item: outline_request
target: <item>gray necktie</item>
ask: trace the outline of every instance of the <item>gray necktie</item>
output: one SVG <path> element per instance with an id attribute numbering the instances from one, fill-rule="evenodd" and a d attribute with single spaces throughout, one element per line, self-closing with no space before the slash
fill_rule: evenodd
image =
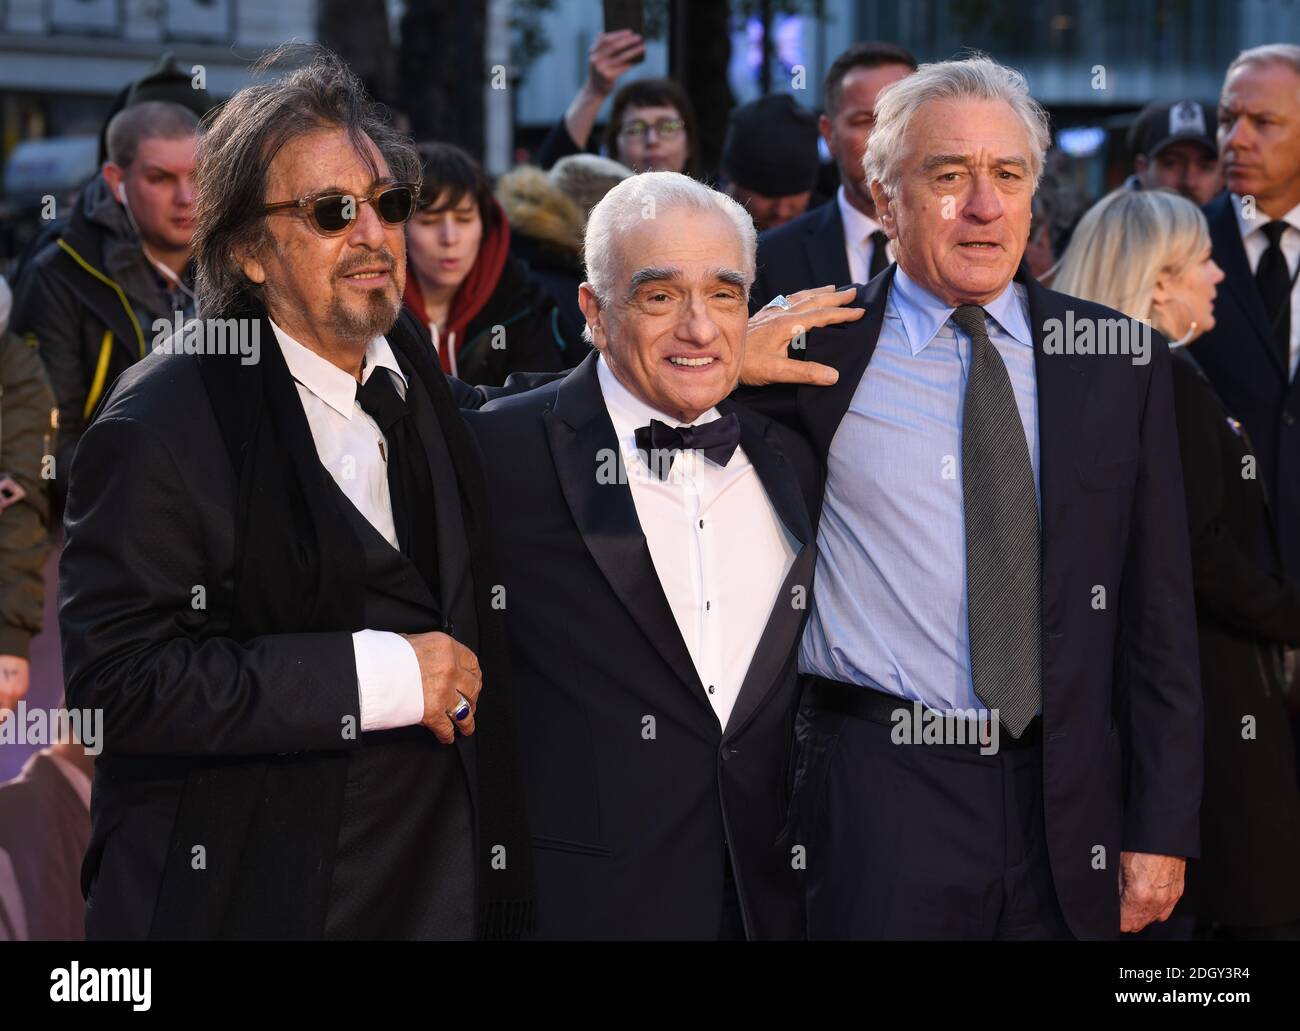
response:
<path id="1" fill-rule="evenodd" d="M 1018 739 L 1041 706 L 1040 655 L 1040 529 L 1033 471 L 1023 428 L 1005 364 L 988 337 L 984 308 L 966 304 L 955 309 L 950 319 L 973 343 L 965 396 L 962 433 L 962 481 L 966 538 L 968 621 L 971 668 L 975 693 L 987 708 L 998 710 L 1000 724 Z"/>

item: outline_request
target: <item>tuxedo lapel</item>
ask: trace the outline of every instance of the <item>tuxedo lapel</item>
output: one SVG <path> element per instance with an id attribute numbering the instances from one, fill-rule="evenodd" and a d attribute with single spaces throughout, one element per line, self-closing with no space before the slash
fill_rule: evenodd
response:
<path id="1" fill-rule="evenodd" d="M 1225 274 L 1227 291 L 1241 309 L 1254 331 L 1255 342 L 1264 349 L 1278 374 L 1286 376 L 1280 355 L 1274 343 L 1267 313 L 1248 260 L 1230 194 L 1226 191 L 1207 206 L 1213 256 Z"/>
<path id="2" fill-rule="evenodd" d="M 741 427 L 741 444 L 781 522 L 797 541 L 794 559 L 783 583 L 775 598 L 764 629 L 744 678 L 724 732 L 725 738 L 741 731 L 769 694 L 779 683 L 781 673 L 792 656 L 809 602 L 815 555 L 811 522 L 795 471 L 777 442 L 773 424 L 730 400 L 717 406 L 722 414 L 737 413 Z"/>
<path id="3" fill-rule="evenodd" d="M 814 219 L 802 241 L 814 284 L 843 286 L 851 281 L 842 220 L 837 200 L 833 198 L 822 205 L 823 218 Z"/>
<path id="4" fill-rule="evenodd" d="M 593 353 L 564 380 L 557 392 L 554 407 L 545 416 L 547 434 L 561 489 L 588 551 L 634 621 L 700 703 L 713 711 L 658 577 L 639 520 L 623 464 L 621 448 L 603 401 L 597 376 L 597 353 Z"/>

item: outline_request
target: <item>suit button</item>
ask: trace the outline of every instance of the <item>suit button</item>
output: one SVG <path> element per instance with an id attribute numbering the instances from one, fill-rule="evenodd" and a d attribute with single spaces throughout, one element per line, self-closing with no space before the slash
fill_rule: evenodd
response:
<path id="1" fill-rule="evenodd" d="M 1296 418 L 1294 414 L 1289 411 L 1284 411 L 1282 415 L 1282 420 L 1284 424 L 1289 426 L 1295 424 Z"/>
<path id="2" fill-rule="evenodd" d="M 725 761 L 732 757 L 735 754 L 737 750 L 733 748 L 723 747 L 721 751 L 721 758 Z"/>

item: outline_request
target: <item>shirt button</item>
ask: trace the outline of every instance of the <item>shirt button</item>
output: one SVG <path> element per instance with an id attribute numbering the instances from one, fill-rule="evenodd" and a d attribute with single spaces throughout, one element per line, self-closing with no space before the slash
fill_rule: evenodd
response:
<path id="1" fill-rule="evenodd" d="M 704 526 L 704 522 L 701 518 L 698 525 L 701 530 Z"/>
<path id="2" fill-rule="evenodd" d="M 715 685 L 709 685 L 707 689 L 709 694 L 715 694 Z"/>

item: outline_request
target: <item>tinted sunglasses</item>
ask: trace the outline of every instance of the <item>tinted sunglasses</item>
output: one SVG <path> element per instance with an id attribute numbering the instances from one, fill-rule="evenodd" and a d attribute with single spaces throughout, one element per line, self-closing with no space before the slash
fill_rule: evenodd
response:
<path id="1" fill-rule="evenodd" d="M 263 211 L 267 214 L 285 210 L 297 210 L 302 212 L 316 231 L 325 236 L 337 235 L 350 229 L 359 215 L 361 204 L 372 203 L 380 220 L 390 226 L 400 225 L 408 221 L 414 212 L 419 185 L 410 183 L 386 183 L 375 186 L 368 195 L 361 197 L 340 193 L 327 193 L 311 195 L 295 200 L 264 205 Z"/>

